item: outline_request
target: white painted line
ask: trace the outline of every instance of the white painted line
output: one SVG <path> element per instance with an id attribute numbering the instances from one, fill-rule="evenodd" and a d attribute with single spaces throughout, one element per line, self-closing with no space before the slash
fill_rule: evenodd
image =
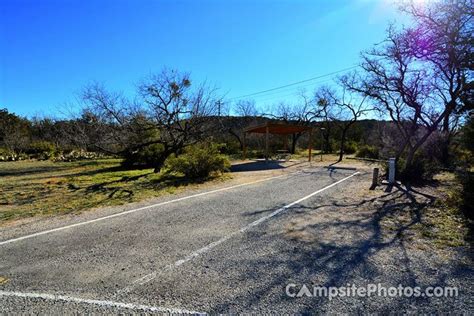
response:
<path id="1" fill-rule="evenodd" d="M 159 270 L 153 272 L 132 282 L 131 285 L 124 288 L 118 291 L 115 296 L 119 295 L 123 293 L 127 293 L 139 286 L 147 283 L 153 280 L 160 274 L 177 267 L 212 249 L 228 240 L 238 234 L 243 233 L 250 229 L 275 216 L 295 205 L 316 195 L 360 173 L 361 172 L 355 172 L 355 173 L 314 192 L 297 200 L 278 209 L 267 215 L 266 215 L 234 232 L 193 252 L 182 259 L 170 264 Z"/>
<path id="2" fill-rule="evenodd" d="M 121 308 L 128 309 L 136 311 L 153 312 L 165 313 L 170 314 L 185 314 L 206 315 L 206 313 L 198 312 L 175 308 L 168 308 L 156 306 L 152 306 L 129 303 L 118 302 L 106 300 L 102 300 L 86 299 L 64 295 L 60 295 L 43 293 L 15 292 L 17 291 L 0 291 L 0 297 L 4 296 L 11 297 L 32 298 L 36 298 L 53 301 L 61 301 L 65 302 L 86 304 L 99 306 L 109 308 Z"/>
<path id="3" fill-rule="evenodd" d="M 90 220 L 56 228 L 27 235 L 24 236 L 3 241 L 0 242 L 0 246 L 3 245 L 16 242 L 27 239 L 32 238 L 51 233 L 64 230 L 105 220 L 141 211 L 155 207 L 161 206 L 186 200 L 210 194 L 229 190 L 258 183 L 280 178 L 284 176 L 291 175 L 289 174 L 284 174 L 277 176 L 271 177 L 245 183 L 218 189 L 204 192 L 176 199 L 155 204 L 147 206 L 129 210 L 122 212 Z"/>

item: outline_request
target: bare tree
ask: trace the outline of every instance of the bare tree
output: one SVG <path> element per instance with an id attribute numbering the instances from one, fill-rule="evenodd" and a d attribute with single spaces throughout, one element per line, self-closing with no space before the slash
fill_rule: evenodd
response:
<path id="1" fill-rule="evenodd" d="M 348 91 L 347 86 L 352 84 L 354 77 L 352 76 L 345 76 L 340 79 L 341 91 L 340 95 L 334 90 L 327 88 L 320 90 L 320 99 L 324 109 L 323 111 L 325 119 L 334 123 L 340 130 L 339 155 L 338 162 L 342 161 L 344 153 L 347 134 L 349 130 L 362 116 L 366 115 L 373 110 L 366 101 L 366 96 L 358 97 L 349 91 Z"/>
<path id="2" fill-rule="evenodd" d="M 468 44 L 472 34 L 472 1 L 447 1 L 434 4 L 423 10 L 413 5 L 405 9 L 417 19 L 414 27 L 397 31 L 392 27 L 388 30 L 385 42 L 367 53 L 363 54 L 363 62 L 361 66 L 364 71 L 358 82 L 352 82 L 347 87 L 367 97 L 394 121 L 404 141 L 398 152 L 397 157 L 407 150 L 405 169 L 409 170 L 412 165 L 415 154 L 426 141 L 432 133 L 440 128 L 448 134 L 453 115 L 462 115 L 466 110 L 466 104 L 462 99 L 472 79 L 472 68 L 467 65 L 472 64 L 472 46 Z"/>
<path id="3" fill-rule="evenodd" d="M 303 91 L 300 95 L 301 100 L 295 104 L 291 104 L 287 102 L 281 102 L 271 107 L 272 111 L 263 115 L 283 122 L 289 124 L 294 124 L 298 125 L 307 126 L 311 125 L 311 116 L 309 111 L 310 103 Z M 303 132 L 298 132 L 291 135 L 291 146 L 290 151 L 293 155 L 296 150 L 297 143 L 300 138 L 303 134 Z"/>
<path id="4" fill-rule="evenodd" d="M 136 153 L 150 146 L 155 146 L 157 153 L 153 160 L 152 164 L 156 172 L 160 170 L 168 156 L 172 154 L 179 154 L 184 147 L 200 140 L 210 126 L 209 117 L 215 113 L 218 98 L 215 89 L 211 89 L 204 85 L 192 87 L 189 75 L 172 70 L 164 70 L 160 73 L 152 76 L 140 83 L 137 97 L 132 101 L 117 93 L 111 93 L 99 85 L 95 84 L 86 88 L 83 93 L 84 109 L 83 120 L 87 123 L 79 126 L 86 126 L 100 133 L 100 137 L 94 140 L 87 137 L 85 139 L 101 150 L 122 155 L 128 155 Z M 84 134 L 88 132 L 79 130 Z"/>
<path id="5" fill-rule="evenodd" d="M 321 129 L 322 136 L 325 142 L 321 144 L 321 151 L 330 152 L 332 151 L 331 144 L 330 140 L 333 133 L 333 128 L 334 124 L 333 119 L 336 116 L 333 112 L 334 108 L 330 102 L 331 98 L 331 89 L 328 87 L 321 87 L 316 90 L 312 99 L 308 99 L 312 105 L 309 109 L 308 114 L 310 120 L 319 122 Z"/>
<path id="6" fill-rule="evenodd" d="M 236 113 L 237 117 L 232 117 L 229 115 L 226 117 L 220 117 L 219 119 L 220 129 L 223 133 L 227 133 L 233 137 L 238 141 L 241 152 L 244 150 L 244 129 L 254 122 L 259 115 L 258 111 L 253 100 L 239 100 L 234 104 L 230 106 L 230 112 Z"/>
<path id="7" fill-rule="evenodd" d="M 234 108 L 235 113 L 239 116 L 244 117 L 256 116 L 259 114 L 255 104 L 255 100 L 240 100 L 235 103 Z"/>

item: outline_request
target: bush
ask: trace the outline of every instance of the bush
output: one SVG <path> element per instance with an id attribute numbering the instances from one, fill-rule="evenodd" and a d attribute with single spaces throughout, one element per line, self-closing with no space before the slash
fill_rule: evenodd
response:
<path id="1" fill-rule="evenodd" d="M 127 152 L 124 157 L 122 164 L 127 167 L 136 166 L 154 167 L 161 161 L 163 160 L 163 145 L 159 144 L 153 144 L 148 146 L 147 146 L 138 150 Z"/>
<path id="2" fill-rule="evenodd" d="M 23 160 L 25 159 L 24 154 L 18 154 L 6 148 L 0 148 L 0 162 L 11 161 Z"/>
<path id="3" fill-rule="evenodd" d="M 167 170 L 170 172 L 182 173 L 187 177 L 192 179 L 209 177 L 213 172 L 221 172 L 228 171 L 230 167 L 230 163 L 227 157 L 221 154 L 218 145 L 214 144 L 208 144 L 204 145 L 196 145 L 190 146 L 185 149 L 184 153 L 178 156 L 173 155 L 167 159 L 165 165 Z"/>
<path id="4" fill-rule="evenodd" d="M 344 153 L 347 154 L 352 154 L 356 153 L 357 149 L 357 144 L 355 142 L 351 141 L 346 141 L 344 145 Z"/>
<path id="5" fill-rule="evenodd" d="M 356 157 L 363 158 L 378 159 L 379 157 L 379 152 L 377 148 L 373 146 L 365 145 L 361 146 L 360 146 L 356 153 Z"/>
<path id="6" fill-rule="evenodd" d="M 332 139 L 330 139 L 329 143 L 326 144 L 324 141 L 323 148 L 323 153 L 329 154 L 335 152 L 339 147 L 339 143 L 336 141 Z"/>
<path id="7" fill-rule="evenodd" d="M 41 160 L 45 160 L 53 158 L 57 152 L 57 148 L 56 148 L 55 144 L 52 143 L 47 141 L 33 141 L 28 147 L 25 151 L 25 153 L 29 155 L 32 158 L 40 159 Z"/>
<path id="8" fill-rule="evenodd" d="M 400 158 L 397 162 L 396 169 L 398 173 L 398 178 L 403 182 L 409 182 L 414 183 L 421 182 L 427 180 L 432 180 L 433 176 L 439 169 L 439 164 L 435 161 L 424 155 L 420 152 L 416 153 L 411 166 L 406 166 L 406 162 L 404 158 Z"/>
<path id="9" fill-rule="evenodd" d="M 474 220 L 474 172 L 466 172 L 460 175 L 460 178 L 463 189 L 462 196 L 463 200 L 463 204 L 462 208 L 464 213 L 469 219 Z"/>
<path id="10" fill-rule="evenodd" d="M 240 148 L 240 144 L 237 142 L 228 142 L 230 143 L 225 143 L 219 144 L 221 153 L 227 155 L 242 155 L 242 152 Z"/>

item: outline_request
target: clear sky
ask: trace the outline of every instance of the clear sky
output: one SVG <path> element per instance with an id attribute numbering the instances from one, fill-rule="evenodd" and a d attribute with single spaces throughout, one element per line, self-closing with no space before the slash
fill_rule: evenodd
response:
<path id="1" fill-rule="evenodd" d="M 148 74 L 159 71 L 165 66 L 191 73 L 193 81 L 206 81 L 218 86 L 230 98 L 268 89 L 347 68 L 359 63 L 359 52 L 382 40 L 389 22 L 401 23 L 401 18 L 390 0 L 196 0 L 181 1 L 149 0 L 0 0 L 0 107 L 21 115 L 57 115 L 63 104 L 72 101 L 83 86 L 93 81 L 103 82 L 107 87 L 132 95 L 136 82 Z M 299 86 L 254 98 L 260 105 L 292 98 Z M 303 85 L 308 90 L 317 85 L 318 81 Z"/>

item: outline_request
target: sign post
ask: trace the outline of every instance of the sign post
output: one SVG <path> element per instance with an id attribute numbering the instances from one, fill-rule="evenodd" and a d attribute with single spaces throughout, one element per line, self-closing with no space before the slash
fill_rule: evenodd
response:
<path id="1" fill-rule="evenodd" d="M 396 159 L 394 158 L 390 158 L 388 163 L 389 165 L 389 173 L 388 180 L 389 184 L 393 184 L 395 183 L 395 179 L 396 163 Z"/>

